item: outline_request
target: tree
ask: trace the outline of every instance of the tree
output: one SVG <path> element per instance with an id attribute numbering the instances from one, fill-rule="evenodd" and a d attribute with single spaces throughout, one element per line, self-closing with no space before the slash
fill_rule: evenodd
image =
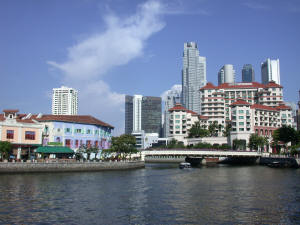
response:
<path id="1" fill-rule="evenodd" d="M 213 123 L 209 125 L 208 130 L 210 134 L 210 136 L 218 136 L 218 130 L 221 129 L 221 128 L 215 120 Z"/>
<path id="2" fill-rule="evenodd" d="M 300 141 L 300 137 L 299 132 L 298 132 L 293 128 L 289 126 L 285 126 L 285 125 L 280 128 L 274 131 L 273 133 L 273 137 L 274 145 L 278 145 L 278 142 L 282 142 L 284 145 L 285 149 L 287 149 L 287 145 L 290 141 L 292 145 L 296 145 Z"/>
<path id="3" fill-rule="evenodd" d="M 261 148 L 265 146 L 266 145 L 268 145 L 268 141 L 266 137 L 260 136 L 257 134 L 251 134 L 250 139 L 249 137 L 249 142 L 248 147 L 251 149 L 259 150 L 259 146 Z"/>
<path id="4" fill-rule="evenodd" d="M 189 129 L 189 138 L 198 137 L 205 137 L 209 136 L 209 131 L 205 129 L 203 129 L 198 121 L 192 125 L 191 129 Z"/>
<path id="5" fill-rule="evenodd" d="M 129 154 L 138 152 L 135 146 L 136 142 L 136 138 L 133 136 L 128 134 L 124 134 L 118 137 L 112 137 L 112 141 L 111 148 L 113 152 L 120 153 Z"/>
<path id="6" fill-rule="evenodd" d="M 10 154 L 12 150 L 12 144 L 10 142 L 4 141 L 0 141 L 0 151 L 2 159 L 8 159 Z"/>
<path id="7" fill-rule="evenodd" d="M 224 137 L 228 137 L 230 134 L 230 132 L 232 128 L 231 124 L 226 124 L 225 128 L 223 132 L 223 135 Z"/>
<path id="8" fill-rule="evenodd" d="M 242 139 L 237 139 L 233 140 L 233 149 L 236 150 L 245 150 L 246 148 L 246 140 Z"/>

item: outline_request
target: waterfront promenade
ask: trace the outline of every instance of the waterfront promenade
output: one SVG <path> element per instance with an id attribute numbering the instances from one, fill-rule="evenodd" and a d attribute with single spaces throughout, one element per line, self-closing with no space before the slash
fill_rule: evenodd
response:
<path id="1" fill-rule="evenodd" d="M 96 171 L 117 170 L 136 169 L 145 167 L 145 161 L 113 161 L 111 162 L 0 162 L 0 173 L 30 173 L 35 172 L 33 173 L 44 172 L 75 172 Z"/>

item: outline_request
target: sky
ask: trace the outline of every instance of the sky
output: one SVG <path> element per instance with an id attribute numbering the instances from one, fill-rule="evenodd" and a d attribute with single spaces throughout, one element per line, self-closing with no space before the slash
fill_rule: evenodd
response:
<path id="1" fill-rule="evenodd" d="M 256 81 L 261 82 L 260 63 L 268 58 L 280 60 L 281 84 L 284 88 L 284 100 L 295 102 L 299 101 L 300 77 L 299 66 L 300 58 L 300 1 L 295 0 L 146 0 L 50 0 L 0 0 L 0 74 L 1 78 L 0 97 L 0 109 L 19 109 L 21 113 L 51 113 L 51 99 L 52 89 L 65 85 L 79 90 L 79 114 L 93 116 L 114 126 L 114 136 L 124 133 L 124 126 L 125 109 L 124 96 L 138 94 L 146 96 L 160 96 L 175 85 L 181 83 L 182 56 L 184 42 L 196 41 L 201 56 L 205 56 L 207 60 L 207 80 L 217 85 L 217 73 L 224 64 L 233 64 L 236 71 L 236 80 L 241 82 L 241 70 L 244 64 L 253 64 Z"/>

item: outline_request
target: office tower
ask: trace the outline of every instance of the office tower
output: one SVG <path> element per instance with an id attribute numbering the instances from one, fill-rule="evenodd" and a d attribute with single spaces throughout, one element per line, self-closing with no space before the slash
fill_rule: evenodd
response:
<path id="1" fill-rule="evenodd" d="M 279 59 L 273 60 L 272 60 L 268 58 L 265 62 L 261 63 L 261 79 L 263 84 L 266 84 L 270 82 L 271 81 L 275 81 L 275 83 L 280 84 L 280 72 Z"/>
<path id="2" fill-rule="evenodd" d="M 243 66 L 242 73 L 242 82 L 254 82 L 255 80 L 255 76 L 254 69 L 251 64 L 246 64 Z"/>
<path id="3" fill-rule="evenodd" d="M 166 91 L 164 97 L 163 95 L 164 106 L 163 131 L 163 135 L 164 137 L 168 137 L 169 135 L 169 120 L 170 114 L 169 109 L 173 108 L 176 104 L 181 103 L 182 86 L 180 85 L 174 85 L 171 90 Z"/>
<path id="4" fill-rule="evenodd" d="M 222 84 L 223 83 L 235 83 L 235 71 L 233 67 L 233 65 L 229 64 L 225 64 L 220 70 L 218 74 L 218 85 Z"/>
<path id="5" fill-rule="evenodd" d="M 55 115 L 77 115 L 78 109 L 78 91 L 72 88 L 71 88 L 63 86 L 60 88 L 53 88 L 52 99 L 52 114 Z"/>
<path id="6" fill-rule="evenodd" d="M 143 130 L 146 133 L 156 133 L 160 134 L 161 128 L 161 97 L 151 97 L 147 96 L 137 95 L 132 96 L 126 95 L 125 98 L 125 133 L 130 134 L 133 132 L 139 132 Z"/>
<path id="7" fill-rule="evenodd" d="M 199 56 L 199 53 L 196 42 L 189 42 L 184 44 L 183 60 L 182 81 L 182 102 L 184 106 L 188 109 L 200 114 L 200 106 L 201 102 L 200 93 L 200 88 L 206 85 L 206 57 Z"/>

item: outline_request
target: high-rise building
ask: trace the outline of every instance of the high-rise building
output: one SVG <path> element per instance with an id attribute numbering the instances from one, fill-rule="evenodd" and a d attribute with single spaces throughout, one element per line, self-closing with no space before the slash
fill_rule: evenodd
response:
<path id="1" fill-rule="evenodd" d="M 130 134 L 133 132 L 139 132 L 143 130 L 146 133 L 154 133 L 161 134 L 161 97 L 152 97 L 148 96 L 136 95 L 132 96 L 126 95 L 125 98 L 125 133 Z"/>
<path id="2" fill-rule="evenodd" d="M 242 82 L 254 82 L 255 80 L 255 76 L 254 69 L 251 64 L 246 64 L 243 66 L 242 73 Z"/>
<path id="3" fill-rule="evenodd" d="M 52 99 L 52 114 L 55 115 L 77 115 L 78 109 L 78 91 L 72 88 L 71 88 L 63 86 L 60 88 L 53 88 Z"/>
<path id="4" fill-rule="evenodd" d="M 199 51 L 195 42 L 184 43 L 183 61 L 182 80 L 182 102 L 185 107 L 197 113 L 200 113 L 201 107 L 200 108 L 201 100 L 199 89 L 205 85 L 207 81 L 206 80 L 206 57 L 199 56 Z"/>
<path id="5" fill-rule="evenodd" d="M 280 84 L 280 72 L 279 59 L 273 60 L 272 60 L 268 58 L 265 62 L 261 63 L 261 79 L 263 84 L 266 84 L 270 82 L 270 81 L 274 81 L 275 83 Z"/>
<path id="6" fill-rule="evenodd" d="M 297 130 L 300 130 L 300 89 L 299 92 L 299 99 L 298 103 L 297 118 Z"/>
<path id="7" fill-rule="evenodd" d="M 218 74 L 218 85 L 222 84 L 223 83 L 235 83 L 235 71 L 233 67 L 233 65 L 229 64 L 225 64 L 220 70 Z"/>
<path id="8" fill-rule="evenodd" d="M 163 123 L 163 135 L 164 137 L 168 137 L 169 135 L 169 120 L 170 114 L 169 109 L 173 108 L 176 104 L 181 103 L 182 86 L 180 85 L 174 85 L 171 90 L 166 91 L 164 96 L 163 97 L 164 106 Z"/>

